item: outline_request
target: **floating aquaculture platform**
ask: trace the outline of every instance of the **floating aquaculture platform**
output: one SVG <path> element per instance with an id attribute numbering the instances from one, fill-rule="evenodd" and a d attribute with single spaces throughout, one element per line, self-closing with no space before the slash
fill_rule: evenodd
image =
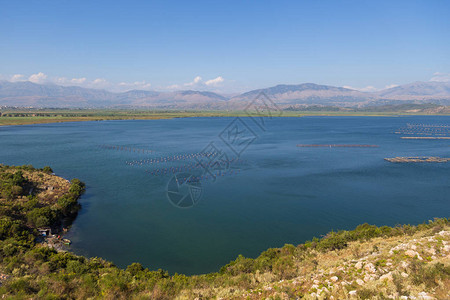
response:
<path id="1" fill-rule="evenodd" d="M 138 148 L 122 146 L 118 145 L 100 145 L 99 147 L 102 149 L 130 152 L 146 154 L 154 153 L 155 151 L 147 149 Z"/>
<path id="2" fill-rule="evenodd" d="M 189 160 L 202 158 L 206 157 L 207 158 L 212 158 L 217 157 L 221 155 L 221 153 L 219 152 L 213 151 L 215 152 L 204 152 L 192 153 L 182 154 L 164 157 L 144 159 L 144 160 L 127 161 L 126 164 L 132 166 L 139 166 L 147 164 L 154 164 L 174 162 L 184 160 Z"/>
<path id="3" fill-rule="evenodd" d="M 146 170 L 146 172 L 152 175 L 157 176 L 161 176 L 169 174 L 175 174 L 181 172 L 188 172 L 192 171 L 196 169 L 213 170 L 220 169 L 228 169 L 231 164 L 235 166 L 247 162 L 246 160 L 236 159 L 238 158 L 234 158 L 230 160 L 229 159 L 216 161 L 210 161 L 203 164 L 199 163 L 195 163 L 170 167 L 162 168 L 158 168 L 151 170 Z"/>
<path id="4" fill-rule="evenodd" d="M 385 158 L 385 160 L 390 162 L 397 163 L 420 163 L 424 162 L 431 163 L 429 162 L 441 163 L 450 162 L 450 158 L 432 157 L 395 157 L 393 158 Z"/>
<path id="5" fill-rule="evenodd" d="M 442 139 L 440 140 L 445 139 L 450 139 L 450 137 L 421 137 L 423 136 L 419 137 L 410 137 L 402 136 L 401 139 L 408 139 L 425 140 L 431 140 Z"/>
<path id="6" fill-rule="evenodd" d="M 408 135 L 412 135 L 419 136 L 417 135 L 439 136 L 449 136 L 450 134 L 450 125 L 444 124 L 413 124 L 407 123 L 405 127 L 400 128 L 394 133 L 399 134 Z"/>
<path id="7" fill-rule="evenodd" d="M 297 144 L 297 147 L 327 147 L 331 148 L 336 147 L 350 147 L 369 148 L 374 148 L 378 147 L 380 146 L 376 145 L 358 144 Z"/>

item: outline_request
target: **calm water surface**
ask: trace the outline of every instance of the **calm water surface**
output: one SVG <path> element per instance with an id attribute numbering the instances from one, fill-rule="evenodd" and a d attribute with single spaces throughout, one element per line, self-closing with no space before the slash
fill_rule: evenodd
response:
<path id="1" fill-rule="evenodd" d="M 102 257 L 124 267 L 133 262 L 139 262 L 152 269 L 162 268 L 174 272 L 192 274 L 216 271 L 239 254 L 254 257 L 269 247 L 278 247 L 288 243 L 297 244 L 335 229 L 350 229 L 363 222 L 381 225 L 424 222 L 434 217 L 450 217 L 450 164 L 395 164 L 384 161 L 384 157 L 405 156 L 450 156 L 450 142 L 446 140 L 403 140 L 393 132 L 407 123 L 450 124 L 450 117 L 325 117 L 279 118 L 265 121 L 265 132 L 247 117 L 241 119 L 256 135 L 255 140 L 241 154 L 242 161 L 232 166 L 241 170 L 238 174 L 223 176 L 215 181 L 207 180 L 202 182 L 203 194 L 198 204 L 189 209 L 178 209 L 167 200 L 166 191 L 170 175 L 154 176 L 146 172 L 158 168 L 179 166 L 195 162 L 188 160 L 155 165 L 133 166 L 126 165 L 129 161 L 199 152 L 211 142 L 232 157 L 236 156 L 218 136 L 235 118 L 191 118 L 167 120 L 87 122 L 0 127 L 0 163 L 12 165 L 31 164 L 39 168 L 49 164 L 58 175 L 69 179 L 77 177 L 87 183 L 87 192 L 80 200 L 82 208 L 68 236 L 73 242 L 71 249 L 77 254 Z M 295 144 L 376 144 L 379 148 L 298 148 Z M 147 154 L 101 149 L 104 144 L 150 149 L 156 153 Z"/>

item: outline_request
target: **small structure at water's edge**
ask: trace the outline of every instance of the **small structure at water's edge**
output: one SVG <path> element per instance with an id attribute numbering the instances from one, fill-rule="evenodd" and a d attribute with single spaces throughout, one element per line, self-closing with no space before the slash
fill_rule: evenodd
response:
<path id="1" fill-rule="evenodd" d="M 45 227 L 41 228 L 38 228 L 39 234 L 44 237 L 50 236 L 52 235 L 52 231 L 50 227 Z"/>
<path id="2" fill-rule="evenodd" d="M 432 157 L 395 157 L 393 158 L 385 158 L 385 160 L 390 162 L 397 163 L 411 163 L 432 162 L 441 163 L 450 162 L 450 158 Z"/>

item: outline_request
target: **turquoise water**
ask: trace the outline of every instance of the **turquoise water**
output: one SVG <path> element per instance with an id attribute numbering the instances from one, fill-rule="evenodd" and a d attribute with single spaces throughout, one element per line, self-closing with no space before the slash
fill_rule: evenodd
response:
<path id="1" fill-rule="evenodd" d="M 297 244 L 335 229 L 350 229 L 363 222 L 381 225 L 424 222 L 434 217 L 448 217 L 450 210 L 450 164 L 395 164 L 384 161 L 384 157 L 407 156 L 450 156 L 450 140 L 403 140 L 393 132 L 409 123 L 450 124 L 450 117 L 409 117 L 323 117 L 279 118 L 266 120 L 263 130 L 248 118 L 239 119 L 255 134 L 253 142 L 244 149 L 248 139 L 242 139 L 240 161 L 232 165 L 233 172 L 217 179 L 201 181 L 202 195 L 197 204 L 191 208 L 179 209 L 169 202 L 166 193 L 171 174 L 157 176 L 147 173 L 157 168 L 178 167 L 194 163 L 193 159 L 154 164 L 130 165 L 126 162 L 177 155 L 191 155 L 199 152 L 211 142 L 219 149 L 227 153 L 229 160 L 237 155 L 219 137 L 230 137 L 221 133 L 235 118 L 186 118 L 166 120 L 86 122 L 0 127 L 0 162 L 12 165 L 32 164 L 38 168 L 49 164 L 58 175 L 68 178 L 79 178 L 87 184 L 87 191 L 80 201 L 82 208 L 68 236 L 73 242 L 71 249 L 78 254 L 103 257 L 122 267 L 134 262 L 139 262 L 152 269 L 162 268 L 174 272 L 194 274 L 214 271 L 240 254 L 251 257 L 270 247 L 278 247 L 288 243 Z M 296 144 L 376 144 L 379 148 L 298 148 Z M 107 149 L 101 145 L 114 145 L 154 150 L 151 154 Z M 187 172 L 196 175 L 199 169 Z"/>

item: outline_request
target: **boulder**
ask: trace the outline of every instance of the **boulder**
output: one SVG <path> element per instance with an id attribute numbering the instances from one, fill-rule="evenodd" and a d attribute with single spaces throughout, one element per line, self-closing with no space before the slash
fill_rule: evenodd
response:
<path id="1" fill-rule="evenodd" d="M 365 265 L 364 268 L 367 272 L 374 273 L 376 272 L 376 268 L 375 267 L 372 263 L 369 263 Z"/>

